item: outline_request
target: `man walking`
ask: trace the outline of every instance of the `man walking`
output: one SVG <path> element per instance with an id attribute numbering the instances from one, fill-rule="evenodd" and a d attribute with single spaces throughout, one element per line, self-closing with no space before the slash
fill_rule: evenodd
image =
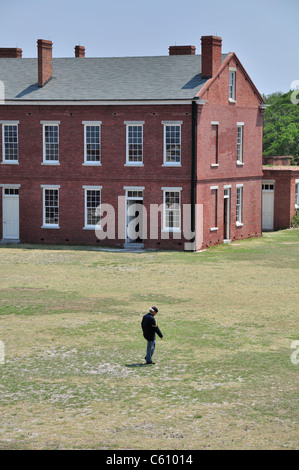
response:
<path id="1" fill-rule="evenodd" d="M 141 324 L 144 338 L 147 340 L 147 350 L 145 359 L 147 364 L 156 364 L 152 360 L 156 344 L 155 337 L 156 332 L 162 340 L 163 336 L 158 326 L 154 317 L 158 312 L 158 308 L 154 306 L 155 307 L 151 307 L 148 313 L 144 315 Z"/>

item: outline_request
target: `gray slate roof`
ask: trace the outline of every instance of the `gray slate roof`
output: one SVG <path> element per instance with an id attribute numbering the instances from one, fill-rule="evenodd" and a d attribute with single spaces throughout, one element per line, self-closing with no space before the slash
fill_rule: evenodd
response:
<path id="1" fill-rule="evenodd" d="M 38 87 L 37 80 L 37 58 L 8 58 L 0 59 L 0 78 L 5 84 L 5 100 L 12 100 L 109 100 L 189 100 L 196 96 L 207 80 L 201 77 L 201 55 L 159 56 L 108 58 L 53 58 L 53 78 L 43 87 Z M 222 55 L 223 61 L 227 55 Z"/>

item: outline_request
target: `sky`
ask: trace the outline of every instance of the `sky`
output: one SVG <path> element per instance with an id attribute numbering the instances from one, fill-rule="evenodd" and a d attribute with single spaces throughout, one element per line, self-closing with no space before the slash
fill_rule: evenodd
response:
<path id="1" fill-rule="evenodd" d="M 48 2 L 40 0 L 0 0 L 0 47 L 20 47 L 23 51 L 23 57 L 37 57 L 36 39 L 45 39 L 53 41 L 53 57 L 74 57 L 74 45 L 80 44 L 86 47 L 86 57 L 110 57 L 168 55 L 168 46 L 173 45 L 196 45 L 196 53 L 200 54 L 201 36 L 208 35 L 222 36 L 222 53 L 235 52 L 259 91 L 267 95 L 277 91 L 286 92 L 299 86 L 299 30 L 298 26 L 299 8 L 299 0 L 119 0 L 52 0 Z"/>

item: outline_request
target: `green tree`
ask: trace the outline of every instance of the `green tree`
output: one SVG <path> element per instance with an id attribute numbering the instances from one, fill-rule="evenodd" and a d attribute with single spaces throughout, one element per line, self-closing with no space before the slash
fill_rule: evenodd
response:
<path id="1" fill-rule="evenodd" d="M 277 156 L 291 155 L 294 157 L 292 164 L 299 164 L 299 104 L 294 104 L 291 99 L 292 91 L 285 93 L 277 92 L 264 97 L 265 101 L 268 106 L 265 111 L 264 118 L 263 154 L 266 156 L 270 155 Z"/>

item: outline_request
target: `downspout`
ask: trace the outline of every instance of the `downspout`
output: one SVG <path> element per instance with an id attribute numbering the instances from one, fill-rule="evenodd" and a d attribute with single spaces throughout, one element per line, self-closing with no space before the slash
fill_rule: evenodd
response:
<path id="1" fill-rule="evenodd" d="M 190 241 L 193 245 L 193 251 L 197 250 L 196 249 L 196 234 L 195 236 L 196 228 L 196 193 L 197 171 L 197 101 L 193 99 L 192 104 L 192 150 L 191 173 L 191 231 L 194 235 Z"/>

